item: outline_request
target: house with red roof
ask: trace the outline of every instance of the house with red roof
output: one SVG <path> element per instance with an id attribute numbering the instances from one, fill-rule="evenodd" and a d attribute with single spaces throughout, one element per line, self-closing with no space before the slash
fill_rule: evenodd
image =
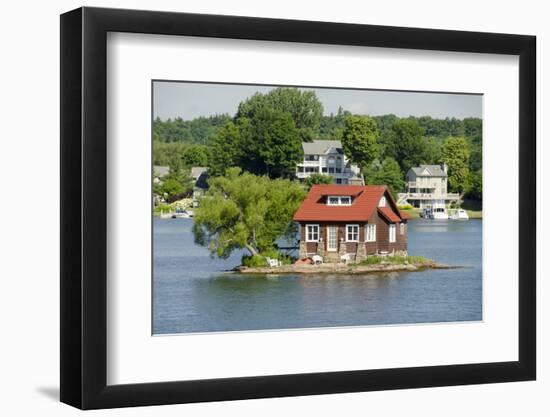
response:
<path id="1" fill-rule="evenodd" d="M 407 222 L 411 217 L 399 209 L 387 187 L 383 185 L 314 185 L 292 219 L 300 224 L 300 258 L 321 255 L 326 262 L 339 261 L 345 254 L 350 260 L 360 261 L 370 255 L 407 254 Z"/>

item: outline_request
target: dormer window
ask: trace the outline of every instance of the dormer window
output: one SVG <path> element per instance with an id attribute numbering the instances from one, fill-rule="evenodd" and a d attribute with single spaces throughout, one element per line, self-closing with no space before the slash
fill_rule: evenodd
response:
<path id="1" fill-rule="evenodd" d="M 327 199 L 327 205 L 342 205 L 347 206 L 351 205 L 351 196 L 328 196 Z"/>
<path id="2" fill-rule="evenodd" d="M 386 205 L 386 197 L 384 196 L 382 196 L 379 201 L 379 205 L 377 206 L 381 207 L 385 207 Z"/>

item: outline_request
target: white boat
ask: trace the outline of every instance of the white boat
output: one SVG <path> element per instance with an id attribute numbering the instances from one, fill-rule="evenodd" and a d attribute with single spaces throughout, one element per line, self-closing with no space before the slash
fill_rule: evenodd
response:
<path id="1" fill-rule="evenodd" d="M 445 220 L 449 219 L 449 217 L 447 213 L 444 205 L 439 205 L 432 207 L 428 212 L 427 218 L 431 219 L 436 220 Z"/>
<path id="2" fill-rule="evenodd" d="M 193 212 L 188 212 L 190 211 L 178 208 L 177 208 L 175 212 L 173 213 L 171 217 L 174 219 L 183 218 L 188 218 L 193 217 Z"/>
<path id="3" fill-rule="evenodd" d="M 467 212 L 463 209 L 458 209 L 456 210 L 450 214 L 449 218 L 453 220 L 469 220 L 469 216 Z"/>

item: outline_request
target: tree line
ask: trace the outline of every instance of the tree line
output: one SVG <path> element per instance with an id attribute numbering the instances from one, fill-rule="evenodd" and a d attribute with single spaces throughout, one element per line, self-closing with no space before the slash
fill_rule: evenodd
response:
<path id="1" fill-rule="evenodd" d="M 410 167 L 422 164 L 439 164 L 445 162 L 449 168 L 449 191 L 462 193 L 473 199 L 481 199 L 482 185 L 482 120 L 477 118 L 457 118 L 435 119 L 428 116 L 403 118 L 393 115 L 373 116 L 355 115 L 340 108 L 336 114 L 323 115 L 323 107 L 313 91 L 290 88 L 277 88 L 265 94 L 257 93 L 240 103 L 235 116 L 223 115 L 196 118 L 190 121 L 179 119 L 168 120 L 154 119 L 153 128 L 154 164 L 170 166 L 172 172 L 182 172 L 193 166 L 208 166 L 210 176 L 223 176 L 229 167 L 237 167 L 256 175 L 264 175 L 270 178 L 293 178 L 296 164 L 303 159 L 301 143 L 317 139 L 341 140 L 346 154 L 353 162 L 359 165 L 367 183 L 383 183 L 388 185 L 394 194 L 405 189 L 405 175 Z M 327 181 L 317 177 L 314 181 Z"/>

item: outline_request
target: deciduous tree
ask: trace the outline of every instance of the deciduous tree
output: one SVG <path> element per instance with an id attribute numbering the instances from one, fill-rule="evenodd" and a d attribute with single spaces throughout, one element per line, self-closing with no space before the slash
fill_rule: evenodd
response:
<path id="1" fill-rule="evenodd" d="M 393 158 L 388 157 L 380 164 L 377 160 L 368 168 L 366 175 L 368 184 L 375 185 L 377 184 L 382 185 L 387 185 L 395 199 L 398 193 L 404 189 L 405 185 L 404 177 L 399 165 Z"/>
<path id="2" fill-rule="evenodd" d="M 211 254 L 225 259 L 236 249 L 247 249 L 252 256 L 273 248 L 277 239 L 293 232 L 292 216 L 305 196 L 305 190 L 298 184 L 289 180 L 280 179 L 272 180 L 265 176 L 257 176 L 242 171 L 238 168 L 229 168 L 224 176 L 210 179 L 210 188 L 202 199 L 201 204 L 195 211 L 193 230 L 195 240 L 198 244 L 209 247 Z"/>
<path id="3" fill-rule="evenodd" d="M 428 157 L 428 152 L 426 140 L 423 136 L 424 131 L 417 121 L 412 119 L 400 119 L 393 124 L 385 139 L 385 156 L 394 158 L 400 165 L 403 172 L 407 172 L 412 166 L 417 166 L 427 161 Z"/>
<path id="4" fill-rule="evenodd" d="M 469 164 L 470 150 L 468 143 L 464 137 L 448 137 L 442 147 L 442 160 L 448 165 L 448 182 L 450 191 L 459 192 L 457 193 L 463 194 L 469 191 L 470 187 L 470 175 Z"/>
<path id="5" fill-rule="evenodd" d="M 345 154 L 352 162 L 358 164 L 360 168 L 366 167 L 378 156 L 378 147 L 377 140 L 379 133 L 376 123 L 373 119 L 367 116 L 355 115 L 349 115 L 345 120 L 345 124 L 342 139 L 342 144 Z"/>
<path id="6" fill-rule="evenodd" d="M 301 90 L 294 88 L 280 87 L 272 90 L 267 93 L 257 93 L 239 104 L 236 119 L 243 117 L 253 119 L 257 113 L 259 109 L 266 108 L 289 113 L 295 125 L 299 132 L 302 141 L 310 141 L 318 134 L 321 120 L 323 113 L 323 106 L 313 91 Z"/>

